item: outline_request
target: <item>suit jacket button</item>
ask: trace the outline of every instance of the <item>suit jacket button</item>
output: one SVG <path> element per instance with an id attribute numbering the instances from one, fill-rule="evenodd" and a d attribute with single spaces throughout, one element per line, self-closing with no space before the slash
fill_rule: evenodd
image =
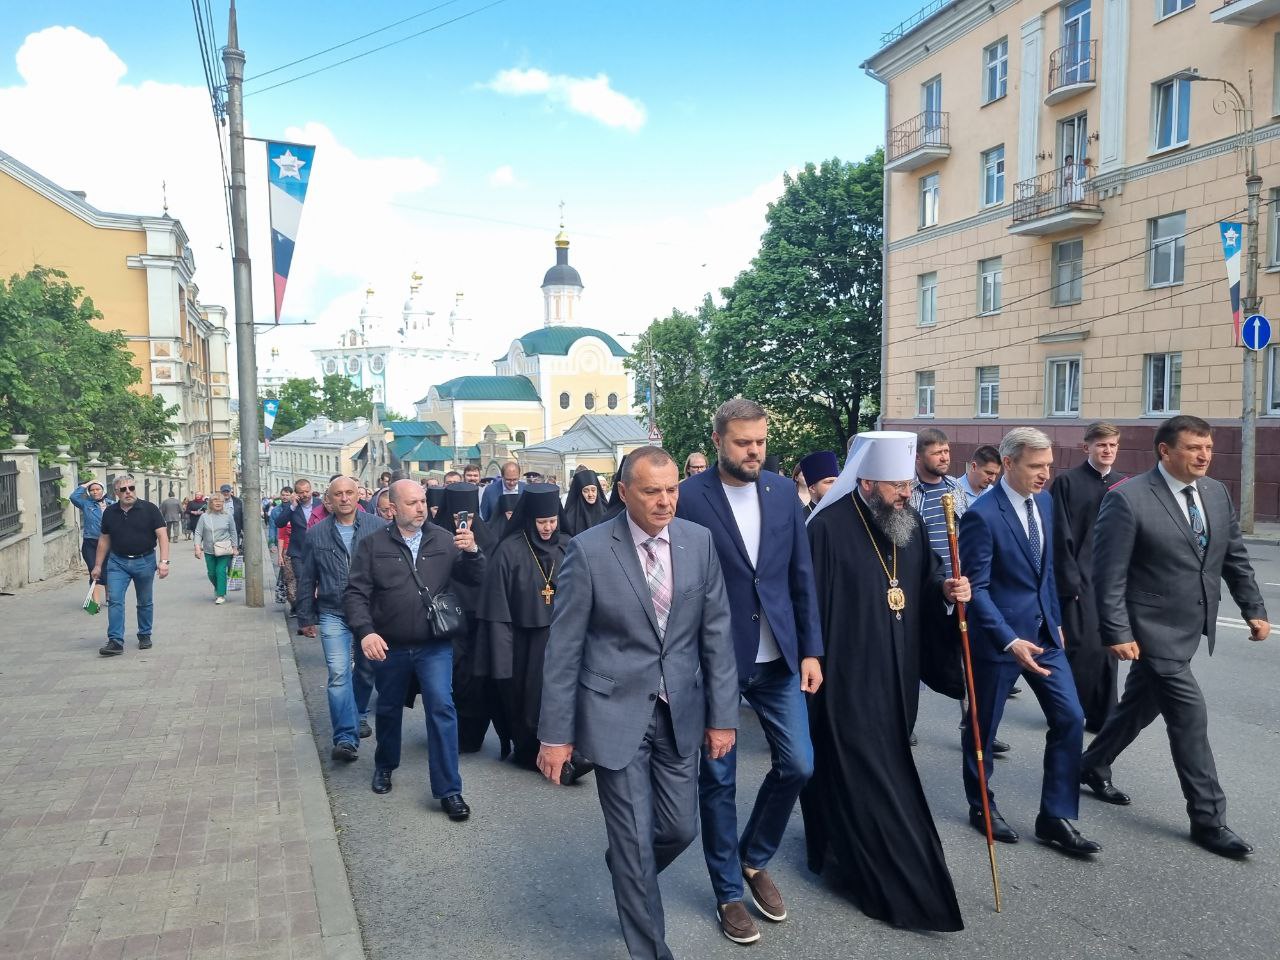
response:
<path id="1" fill-rule="evenodd" d="M 759 585 L 761 581 L 760 582 L 760 578 L 755 578 L 753 582 L 754 582 L 755 585 Z"/>
<path id="2" fill-rule="evenodd" d="M 1198 600 L 1198 605 L 1204 605 L 1204 601 L 1202 600 Z"/>
<path id="3" fill-rule="evenodd" d="M 654 702 L 657 698 L 657 694 L 652 692 L 649 696 L 649 700 Z"/>
<path id="4" fill-rule="evenodd" d="M 757 622 L 760 620 L 759 614 L 753 614 L 752 617 L 752 621 Z"/>

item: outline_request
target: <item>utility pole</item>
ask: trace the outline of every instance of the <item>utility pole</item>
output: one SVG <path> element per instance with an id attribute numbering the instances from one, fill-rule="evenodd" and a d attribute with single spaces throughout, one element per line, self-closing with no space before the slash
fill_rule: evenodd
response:
<path id="1" fill-rule="evenodd" d="M 227 41 L 222 53 L 227 82 L 227 109 L 230 156 L 234 297 L 236 325 L 241 461 L 241 496 L 246 506 L 246 522 L 250 513 L 258 516 L 261 499 L 259 460 L 259 403 L 257 385 L 255 331 L 253 316 L 251 266 L 248 244 L 247 206 L 244 146 L 243 84 L 245 53 L 239 48 L 235 0 L 231 0 Z M 245 597 L 247 607 L 264 607 L 264 540 L 255 525 L 250 523 L 243 545 L 245 561 Z"/>

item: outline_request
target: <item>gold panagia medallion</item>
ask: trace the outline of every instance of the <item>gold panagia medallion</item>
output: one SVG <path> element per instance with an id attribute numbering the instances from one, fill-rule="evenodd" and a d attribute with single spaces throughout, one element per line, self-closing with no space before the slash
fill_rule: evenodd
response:
<path id="1" fill-rule="evenodd" d="M 904 591 L 899 586 L 891 586 L 887 592 L 887 602 L 890 609 L 895 612 L 899 612 L 905 609 L 906 600 Z"/>

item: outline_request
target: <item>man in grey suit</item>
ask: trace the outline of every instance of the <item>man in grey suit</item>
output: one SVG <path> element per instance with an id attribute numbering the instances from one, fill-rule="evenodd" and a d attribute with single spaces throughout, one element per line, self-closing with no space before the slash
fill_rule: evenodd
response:
<path id="1" fill-rule="evenodd" d="M 1103 642 L 1118 659 L 1132 661 L 1121 702 L 1082 757 L 1081 780 L 1106 802 L 1128 804 L 1130 799 L 1111 784 L 1111 764 L 1158 714 L 1165 718 L 1174 764 L 1187 804 L 1193 841 L 1211 852 L 1228 857 L 1246 857 L 1253 848 L 1225 825 L 1225 801 L 1207 735 L 1208 718 L 1204 697 L 1189 666 L 1203 636 L 1213 652 L 1221 582 L 1224 578 L 1256 641 L 1267 638 L 1270 627 L 1227 488 L 1207 475 L 1213 447 L 1210 424 L 1198 417 L 1178 416 L 1164 422 L 1155 433 L 1156 469 L 1115 485 L 1103 498 L 1094 533 L 1094 586 Z"/>
<path id="2" fill-rule="evenodd" d="M 657 877 L 692 841 L 697 831 L 699 749 L 718 760 L 734 747 L 738 715 L 738 682 L 727 595 L 712 537 L 704 527 L 675 518 L 679 479 L 676 463 L 661 447 L 643 447 L 629 454 L 619 481 L 626 512 L 577 536 L 570 542 L 559 579 L 545 662 L 538 767 L 555 784 L 576 750 L 596 764 L 597 785 L 609 844 L 606 856 L 628 955 L 639 960 L 670 960 Z"/>

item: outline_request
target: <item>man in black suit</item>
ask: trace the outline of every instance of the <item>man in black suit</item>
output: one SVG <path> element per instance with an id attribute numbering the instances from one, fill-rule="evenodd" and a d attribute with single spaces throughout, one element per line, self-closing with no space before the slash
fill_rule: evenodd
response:
<path id="1" fill-rule="evenodd" d="M 1115 486 L 1103 499 L 1094 537 L 1094 585 L 1102 638 L 1117 659 L 1133 661 L 1120 704 L 1082 758 L 1081 781 L 1108 802 L 1129 802 L 1111 783 L 1111 764 L 1158 714 L 1165 718 L 1174 763 L 1187 803 L 1193 841 L 1211 852 L 1230 857 L 1246 857 L 1253 848 L 1225 825 L 1225 801 L 1207 736 L 1207 712 L 1203 695 L 1189 666 L 1203 636 L 1213 652 L 1221 582 L 1224 578 L 1256 642 L 1267 638 L 1270 626 L 1227 489 L 1222 483 L 1206 476 L 1214 448 L 1209 423 L 1197 417 L 1178 416 L 1164 422 L 1155 433 L 1157 468 Z"/>

